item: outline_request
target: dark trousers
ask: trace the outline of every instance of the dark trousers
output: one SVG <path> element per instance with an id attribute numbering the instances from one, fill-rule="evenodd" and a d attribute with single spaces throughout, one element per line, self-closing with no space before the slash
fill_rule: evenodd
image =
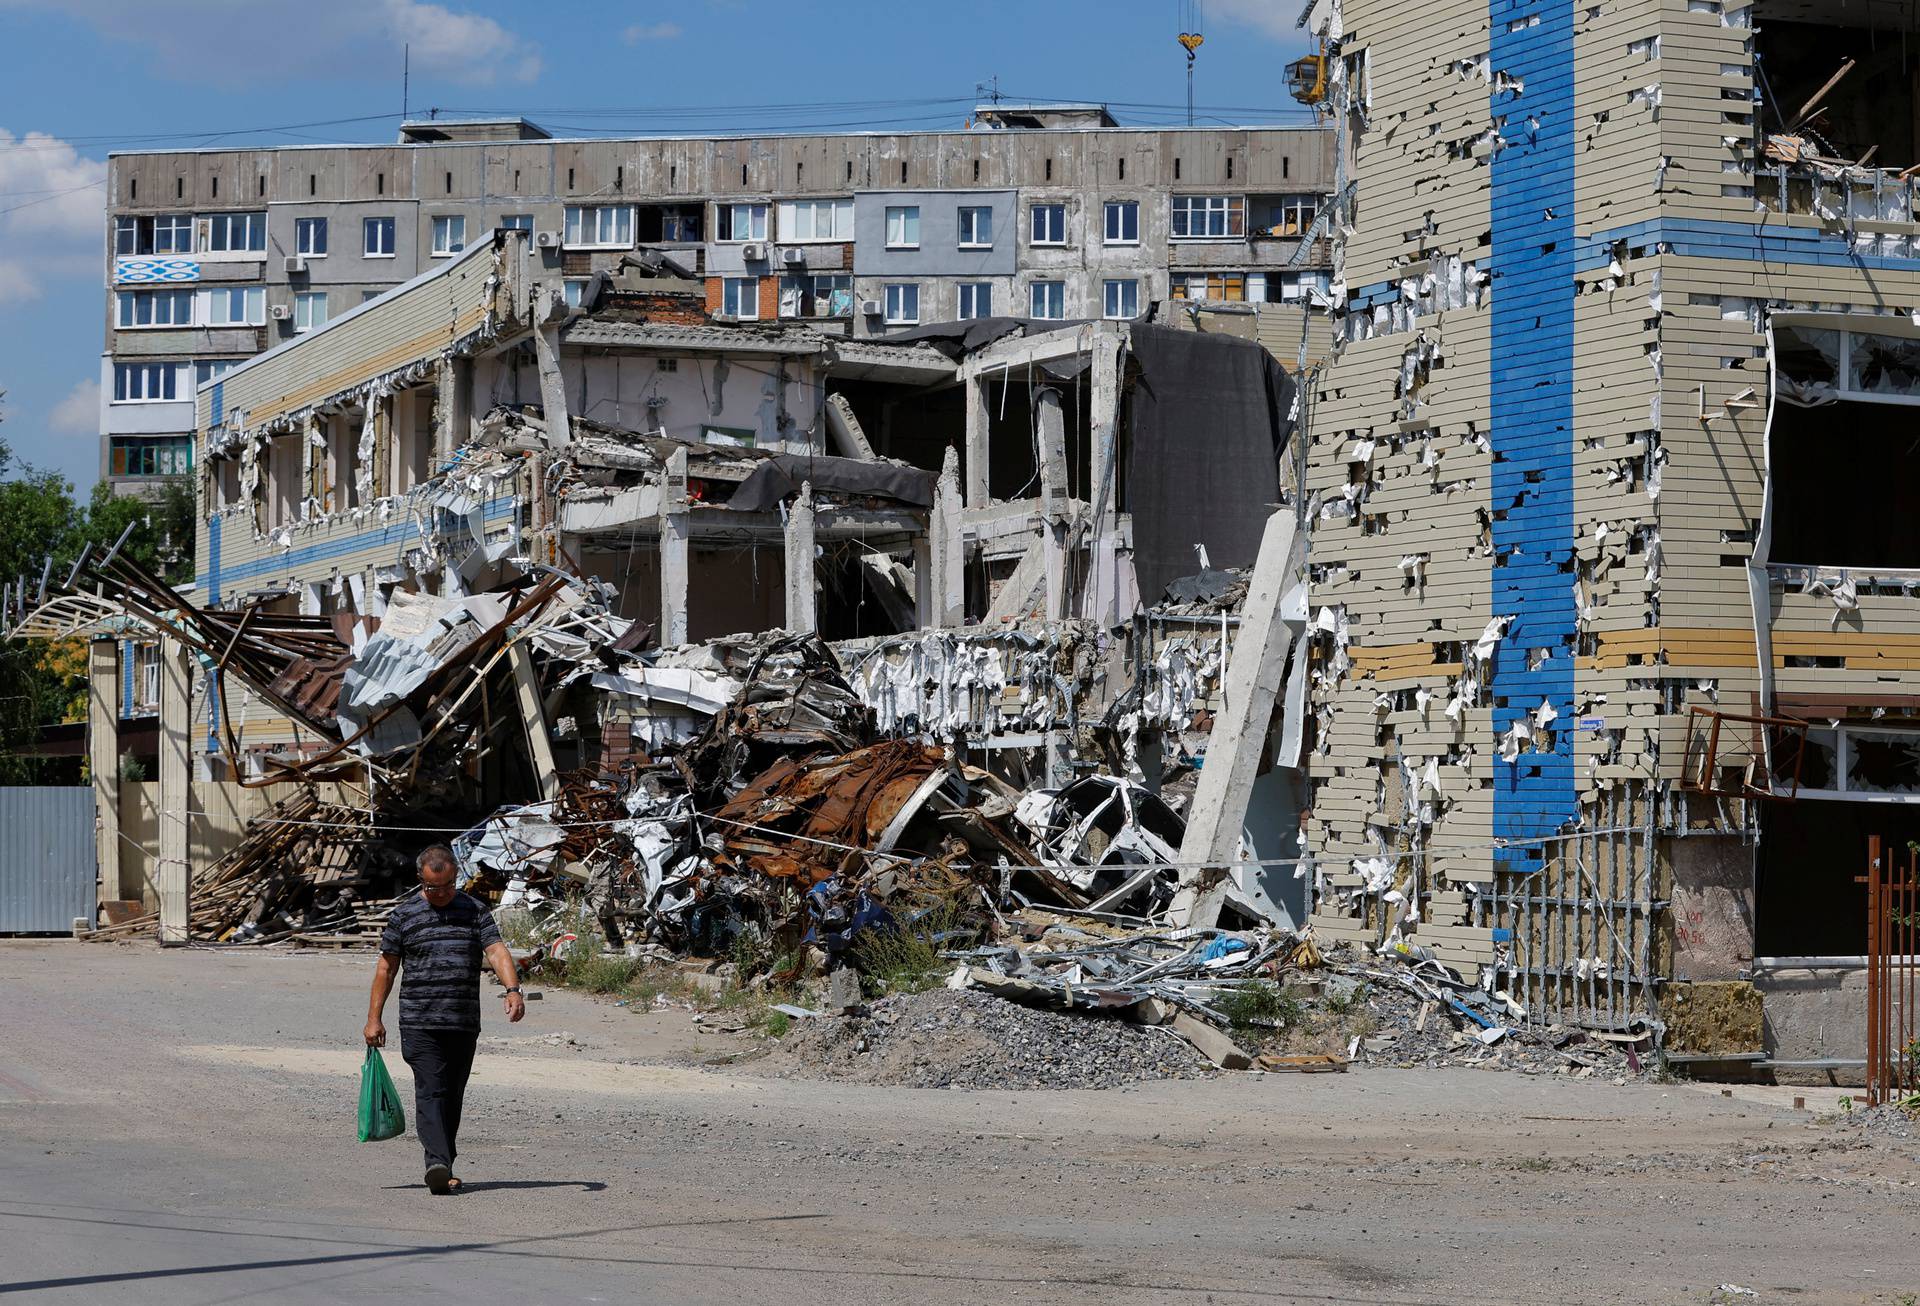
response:
<path id="1" fill-rule="evenodd" d="M 402 1055 L 415 1077 L 415 1128 L 429 1167 L 438 1164 L 451 1166 L 457 1154 L 456 1141 L 466 1089 L 474 1058 L 478 1035 L 476 1031 L 400 1027 Z"/>

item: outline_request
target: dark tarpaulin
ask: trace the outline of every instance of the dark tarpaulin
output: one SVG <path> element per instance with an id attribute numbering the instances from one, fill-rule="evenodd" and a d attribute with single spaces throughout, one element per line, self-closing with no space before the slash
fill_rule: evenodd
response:
<path id="1" fill-rule="evenodd" d="M 1264 347 L 1250 340 L 1137 323 L 1131 327 L 1131 353 L 1141 373 L 1132 391 L 1127 501 L 1132 518 L 1134 560 L 1141 596 L 1160 595 L 1173 580 L 1192 575 L 1199 560 L 1193 546 L 1204 545 L 1211 568 L 1252 566 L 1279 493 L 1279 459 L 1292 436 L 1293 380 Z"/>
<path id="2" fill-rule="evenodd" d="M 817 495 L 825 491 L 851 496 L 884 498 L 923 509 L 932 506 L 933 473 L 917 468 L 886 462 L 796 454 L 781 454 L 762 462 L 736 489 L 725 506 L 740 511 L 766 511 L 798 493 L 803 482 L 811 482 Z"/>

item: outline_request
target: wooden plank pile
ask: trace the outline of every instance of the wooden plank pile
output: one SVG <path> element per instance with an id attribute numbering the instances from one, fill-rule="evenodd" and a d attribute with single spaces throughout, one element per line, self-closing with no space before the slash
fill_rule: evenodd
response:
<path id="1" fill-rule="evenodd" d="M 405 874 L 406 861 L 376 841 L 366 813 L 344 805 L 321 802 L 313 789 L 301 789 L 252 822 L 238 846 L 195 872 L 190 890 L 189 933 L 195 940 L 253 944 L 324 939 L 336 946 L 348 936 L 374 946 Z M 149 913 L 92 931 L 90 939 L 115 939 L 146 934 L 158 928 L 158 913 Z"/>

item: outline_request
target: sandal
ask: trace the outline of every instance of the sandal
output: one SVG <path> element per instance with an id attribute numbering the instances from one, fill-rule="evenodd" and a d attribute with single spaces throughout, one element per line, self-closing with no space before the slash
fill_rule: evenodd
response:
<path id="1" fill-rule="evenodd" d="M 443 1164 L 435 1164 L 428 1167 L 424 1176 L 426 1187 L 435 1195 L 447 1195 L 451 1190 L 452 1178 L 450 1166 Z"/>

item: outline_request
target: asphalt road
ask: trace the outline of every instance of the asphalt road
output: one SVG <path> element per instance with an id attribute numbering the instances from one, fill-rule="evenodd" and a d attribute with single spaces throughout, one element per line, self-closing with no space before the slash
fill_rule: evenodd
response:
<path id="1" fill-rule="evenodd" d="M 643 1014 L 551 992 L 520 1026 L 489 1024 L 462 1132 L 464 1196 L 429 1197 L 413 1138 L 358 1145 L 352 1131 L 367 958 L 0 941 L 6 1051 L 0 1062 L 0 1301 L 185 1303 L 357 1301 L 449 1292 L 460 1302 L 861 1303 L 1435 1302 L 1899 1302 L 1920 1291 L 1916 1147 L 1780 1106 L 1777 1096 L 1464 1071 L 1246 1077 L 1095 1093 L 908 1091 L 769 1078 L 747 1064 L 703 1064 L 752 1045 L 696 1026 L 685 1011 Z"/>

